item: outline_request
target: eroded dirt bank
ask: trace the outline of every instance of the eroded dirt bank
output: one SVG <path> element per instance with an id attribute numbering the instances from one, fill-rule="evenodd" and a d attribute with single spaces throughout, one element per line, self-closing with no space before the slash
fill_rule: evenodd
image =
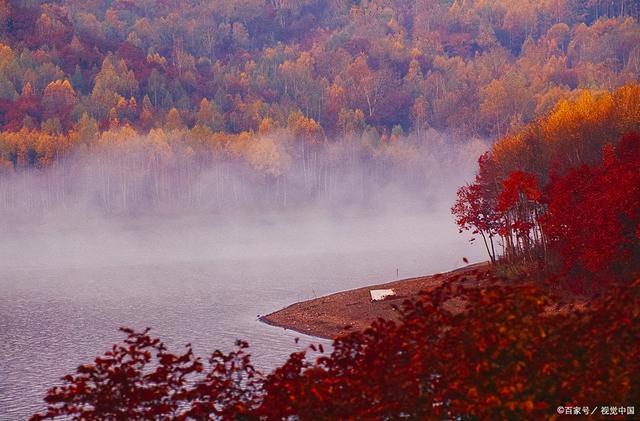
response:
<path id="1" fill-rule="evenodd" d="M 393 305 L 400 305 L 404 300 L 416 297 L 420 291 L 432 289 L 455 276 L 462 277 L 469 276 L 471 281 L 474 277 L 473 272 L 487 267 L 487 263 L 483 262 L 460 268 L 450 272 L 389 282 L 336 293 L 310 300 L 296 303 L 260 318 L 265 323 L 313 336 L 330 339 L 352 330 L 361 330 L 369 326 L 371 322 L 380 317 L 387 319 L 397 319 L 397 311 L 393 309 Z M 371 302 L 370 293 L 371 289 L 393 289 L 397 295 L 393 298 L 375 302 Z"/>

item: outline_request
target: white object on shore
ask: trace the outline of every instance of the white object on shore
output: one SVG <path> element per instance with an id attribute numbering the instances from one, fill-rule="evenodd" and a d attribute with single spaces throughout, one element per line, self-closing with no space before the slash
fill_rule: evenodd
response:
<path id="1" fill-rule="evenodd" d="M 393 289 L 378 289 L 376 290 L 370 290 L 371 300 L 374 301 L 379 301 L 383 300 L 387 297 L 396 295 Z"/>

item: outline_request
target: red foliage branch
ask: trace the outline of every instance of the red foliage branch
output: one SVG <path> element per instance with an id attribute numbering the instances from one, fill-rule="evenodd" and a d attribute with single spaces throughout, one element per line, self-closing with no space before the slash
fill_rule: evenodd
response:
<path id="1" fill-rule="evenodd" d="M 480 288 L 456 280 L 401 306 L 399 322 L 378 320 L 363 332 L 356 332 L 336 340 L 332 352 L 309 364 L 302 353 L 294 353 L 285 364 L 266 376 L 254 370 L 245 351 L 246 343 L 240 342 L 236 351 L 226 354 L 214 352 L 207 373 L 189 350 L 181 356 L 169 354 L 157 339 L 130 331 L 124 345 L 116 346 L 94 365 L 78 367 L 77 374 L 64 377 L 64 386 L 52 388 L 46 398 L 48 409 L 32 419 L 69 415 L 77 419 L 187 419 L 290 419 L 346 419 L 415 418 L 544 419 L 556 417 L 555 407 L 565 405 L 594 406 L 604 403 L 627 406 L 640 400 L 640 355 L 640 279 L 624 287 L 616 287 L 584 306 L 560 305 L 561 301 L 538 283 L 522 282 L 514 285 L 481 273 Z M 152 366 L 150 350 L 157 355 Z"/>

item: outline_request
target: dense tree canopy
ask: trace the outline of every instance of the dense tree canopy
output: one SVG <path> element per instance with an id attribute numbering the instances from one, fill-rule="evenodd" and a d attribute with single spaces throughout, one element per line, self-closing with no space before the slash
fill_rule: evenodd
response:
<path id="1" fill-rule="evenodd" d="M 493 247 L 493 237 L 499 238 L 505 260 L 536 262 L 553 267 L 579 290 L 594 292 L 615 282 L 627 282 L 640 274 L 640 190 L 640 86 L 631 83 L 611 93 L 592 94 L 586 90 L 574 99 L 560 101 L 552 112 L 516 133 L 501 138 L 479 161 L 479 170 L 474 182 L 459 189 L 457 201 L 452 209 L 461 230 L 469 230 L 490 240 Z M 493 260 L 496 253 L 489 250 Z"/>
<path id="2" fill-rule="evenodd" d="M 175 110 L 187 128 L 199 123 L 221 132 L 257 131 L 263 118 L 271 118 L 276 126 L 285 127 L 291 114 L 298 112 L 320 124 L 327 135 L 344 135 L 348 114 L 360 114 L 363 123 L 389 133 L 397 124 L 405 130 L 429 127 L 454 130 L 467 134 L 498 135 L 546 114 L 556 102 L 580 88 L 612 89 L 640 77 L 640 7 L 636 1 L 502 1 L 331 1 L 186 1 L 179 4 L 171 1 L 84 1 L 67 0 L 53 2 L 1 1 L 0 29 L 0 125 L 10 131 L 43 126 L 68 132 L 86 112 L 103 130 L 115 121 L 143 130 L 167 124 L 167 115 Z M 203 99 L 215 108 L 215 117 L 198 118 Z"/>
<path id="3" fill-rule="evenodd" d="M 442 137 L 461 154 L 457 139 L 507 137 L 493 153 L 501 165 L 546 177 L 544 168 L 559 165 L 575 165 L 594 153 L 570 142 L 584 130 L 608 142 L 600 127 L 608 118 L 629 129 L 637 119 L 637 82 L 640 76 L 640 10 L 636 1 L 444 1 L 440 0 L 296 1 L 247 0 L 241 1 L 7 1 L 0 1 L 0 175 L 21 172 L 39 173 L 56 165 L 77 176 L 56 185 L 51 178 L 45 197 L 19 197 L 35 193 L 35 189 L 18 192 L 10 181 L 0 197 L 0 205 L 9 209 L 18 201 L 30 210 L 48 207 L 86 187 L 75 185 L 81 177 L 70 156 L 92 157 L 100 173 L 84 177 L 101 180 L 99 191 L 90 192 L 91 202 L 109 210 L 132 210 L 142 203 L 168 201 L 194 203 L 208 200 L 195 187 L 197 176 L 216 167 L 216 201 L 240 204 L 249 196 L 240 186 L 248 179 L 273 189 L 273 201 L 284 204 L 302 196 L 331 195 L 345 175 L 345 168 L 363 168 L 362 179 L 384 181 L 396 173 L 416 168 L 416 151 L 433 150 Z M 514 153 L 525 145 L 522 128 L 554 111 L 539 134 L 550 153 L 543 156 Z M 241 163 L 247 170 L 237 184 L 222 164 Z M 492 225 L 485 233 L 489 249 L 497 233 Z M 426 184 L 425 168 L 408 179 Z M 578 121 L 588 119 L 591 123 L 578 127 Z M 600 150 L 602 144 L 591 143 L 589 147 Z M 602 94 L 627 85 L 615 94 Z M 495 184 L 481 187 L 498 191 Z"/>

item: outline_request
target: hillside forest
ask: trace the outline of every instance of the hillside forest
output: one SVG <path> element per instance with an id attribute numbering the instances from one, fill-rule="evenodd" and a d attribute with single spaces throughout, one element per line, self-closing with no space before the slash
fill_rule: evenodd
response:
<path id="1" fill-rule="evenodd" d="M 275 1 L 252 0 L 224 1 L 0 1 L 0 190 L 0 208 L 36 212 L 81 196 L 105 212 L 125 212 L 166 207 L 179 202 L 198 208 L 245 207 L 257 202 L 281 206 L 318 199 L 340 202 L 354 197 L 366 200 L 393 178 L 426 196 L 435 176 L 465 167 L 495 139 L 516 132 L 553 111 L 558 102 L 600 95 L 637 81 L 640 74 L 640 6 L 636 1 L 568 0 L 510 2 L 505 0 L 481 1 Z M 6 181 L 17 174 L 33 175 L 19 183 Z"/>

